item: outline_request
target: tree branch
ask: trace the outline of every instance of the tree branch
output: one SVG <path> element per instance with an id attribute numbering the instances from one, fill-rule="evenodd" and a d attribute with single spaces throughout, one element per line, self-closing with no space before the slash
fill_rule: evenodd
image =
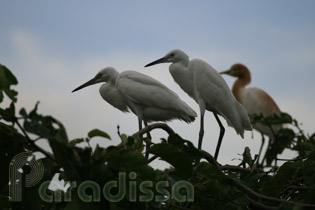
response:
<path id="1" fill-rule="evenodd" d="M 28 143 L 33 147 L 34 147 L 36 151 L 38 151 L 42 153 L 48 158 L 55 162 L 56 162 L 54 158 L 53 154 L 50 153 L 46 151 L 37 145 L 36 145 L 34 141 L 32 140 L 31 139 L 26 132 L 17 119 L 15 119 L 15 123 L 17 124 L 19 128 L 22 132 L 27 140 L 27 144 Z"/>
<path id="2" fill-rule="evenodd" d="M 245 195 L 245 196 L 253 206 L 254 208 L 255 206 L 255 209 L 271 210 L 275 210 L 279 208 L 277 207 L 271 207 L 260 203 L 254 200 L 247 195 Z"/>
<path id="3" fill-rule="evenodd" d="M 133 139 L 134 138 L 138 136 L 143 135 L 143 134 L 151 131 L 151 130 L 158 129 L 162 129 L 168 133 L 170 136 L 170 134 L 174 134 L 175 133 L 172 128 L 170 128 L 167 124 L 163 123 L 153 123 L 155 124 L 151 124 L 147 126 L 141 130 L 140 130 L 132 135 Z"/>
<path id="4" fill-rule="evenodd" d="M 278 203 L 287 203 L 293 205 L 298 205 L 305 208 L 310 208 L 314 209 L 315 208 L 315 204 L 301 203 L 290 201 L 280 199 L 263 195 L 256 192 L 250 188 L 245 185 L 234 179 L 230 179 L 233 180 L 236 185 L 240 188 L 242 189 L 249 194 L 255 197 L 263 200 L 270 201 Z"/>
<path id="5" fill-rule="evenodd" d="M 215 165 L 220 168 L 221 168 L 221 164 L 216 161 L 212 155 L 205 151 L 201 149 L 199 151 L 203 154 L 203 158 L 205 159 L 210 163 Z"/>

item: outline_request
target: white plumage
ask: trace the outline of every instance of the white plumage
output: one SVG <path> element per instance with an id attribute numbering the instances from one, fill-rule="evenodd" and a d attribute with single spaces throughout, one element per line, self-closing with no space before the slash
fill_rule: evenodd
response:
<path id="1" fill-rule="evenodd" d="M 164 85 L 158 81 L 148 76 L 135 71 L 125 71 L 119 74 L 113 67 L 108 67 L 101 70 L 95 77 L 72 91 L 74 92 L 87 86 L 103 82 L 106 82 L 100 87 L 99 91 L 103 99 L 116 108 L 124 112 L 127 112 L 131 111 L 138 116 L 139 126 L 140 130 L 142 127 L 142 121 L 146 122 L 155 121 L 168 121 L 174 119 L 182 120 L 188 123 L 194 121 L 196 114 L 187 104 L 180 99 L 178 95 L 169 89 Z"/>
<path id="2" fill-rule="evenodd" d="M 224 133 L 224 129 L 217 115 L 218 114 L 222 116 L 226 120 L 229 125 L 233 126 L 237 133 L 243 137 L 244 130 L 251 130 L 250 122 L 245 109 L 242 106 L 235 98 L 222 76 L 212 67 L 207 63 L 199 59 L 195 59 L 189 60 L 189 57 L 182 51 L 177 49 L 169 52 L 164 57 L 146 65 L 146 67 L 160 63 L 172 62 L 171 63 L 169 70 L 176 83 L 191 97 L 199 104 L 201 116 L 201 122 L 199 137 L 198 148 L 201 149 L 203 134 L 203 117 L 206 110 L 213 112 L 215 117 L 216 118 L 221 129 L 220 135 L 215 155 L 215 158 L 217 158 L 220 146 Z"/>

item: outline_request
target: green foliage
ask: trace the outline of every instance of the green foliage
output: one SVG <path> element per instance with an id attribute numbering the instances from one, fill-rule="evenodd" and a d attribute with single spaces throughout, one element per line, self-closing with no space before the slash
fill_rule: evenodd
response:
<path id="1" fill-rule="evenodd" d="M 17 85 L 18 83 L 17 79 L 16 78 L 7 67 L 1 64 L 0 65 L 0 103 L 2 102 L 4 97 L 4 93 L 14 102 L 18 101 L 17 100 L 17 92 L 10 87 L 13 85 Z"/>
<path id="2" fill-rule="evenodd" d="M 170 132 L 168 138 L 156 143 L 146 140 L 152 145 L 144 150 L 133 136 L 124 134 L 120 136 L 121 141 L 120 145 L 113 145 L 105 148 L 97 145 L 93 150 L 90 145 L 90 140 L 95 137 L 111 140 L 110 136 L 104 131 L 97 129 L 91 130 L 85 137 L 69 140 L 64 125 L 52 116 L 38 114 L 38 102 L 29 113 L 24 107 L 16 114 L 15 105 L 17 98 L 17 92 L 13 90 L 12 86 L 17 84 L 16 77 L 4 66 L 0 64 L 0 102 L 6 99 L 12 101 L 8 107 L 0 109 L 0 169 L 2 173 L 0 177 L 0 209 L 65 209 L 69 210 L 78 209 L 199 209 L 315 209 L 315 134 L 308 136 L 300 128 L 298 122 L 289 115 L 284 113 L 279 117 L 263 118 L 259 116 L 254 117 L 254 121 L 262 123 L 268 126 L 285 123 L 289 125 L 277 133 L 276 140 L 271 143 L 266 153 L 266 164 L 258 164 L 256 154 L 253 159 L 249 149 L 244 150 L 243 159 L 240 165 L 223 165 L 215 161 L 211 155 L 204 151 L 196 149 L 190 141 L 182 139 L 179 135 Z M 22 186 L 23 198 L 21 202 L 9 202 L 9 170 L 10 162 L 15 155 L 25 151 L 40 152 L 45 156 L 41 160 L 44 166 L 43 178 L 34 186 L 28 187 Z M 56 174 L 68 187 L 65 192 L 59 189 L 53 190 L 46 189 L 45 193 L 55 198 L 50 202 L 41 198 L 39 192 L 40 187 L 47 181 L 51 181 Z M 100 196 L 98 201 L 85 202 L 79 189 L 87 181 L 100 187 Z M 279 167 L 272 166 L 276 161 L 276 155 L 282 153 L 285 149 L 295 151 L 297 155 L 291 160 L 287 160 Z M 169 164 L 170 168 L 160 170 L 152 168 L 152 163 L 157 157 Z M 35 144 L 38 139 L 47 139 L 52 150 L 52 154 Z M 119 183 L 110 190 L 106 191 L 109 183 Z M 88 188 L 84 191 L 87 196 L 93 194 L 92 188 Z M 175 188 L 179 182 L 188 188 Z M 87 147 L 79 146 L 81 142 L 87 142 Z M 58 193 L 63 195 L 58 202 Z M 124 189 L 122 197 L 117 196 Z M 97 199 L 96 193 L 90 198 Z M 25 178 L 26 169 L 22 169 Z M 114 202 L 113 198 L 120 199 Z M 194 197 L 189 197 L 190 192 Z M 148 159 L 146 153 L 150 154 Z"/>

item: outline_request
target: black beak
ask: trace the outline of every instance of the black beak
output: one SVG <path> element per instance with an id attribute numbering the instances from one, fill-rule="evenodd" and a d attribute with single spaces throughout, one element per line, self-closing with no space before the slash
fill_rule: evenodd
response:
<path id="1" fill-rule="evenodd" d="M 231 73 L 230 69 L 225 71 L 220 72 L 220 74 L 225 74 L 230 75 L 230 71 Z"/>
<path id="2" fill-rule="evenodd" d="M 98 77 L 97 79 L 96 77 L 92 79 L 83 84 L 72 91 L 73 92 L 77 91 L 88 86 L 98 83 L 97 81 Z"/>
<path id="3" fill-rule="evenodd" d="M 144 66 L 147 67 L 161 63 L 165 63 L 166 61 L 165 57 L 163 57 L 161 58 L 146 65 Z"/>

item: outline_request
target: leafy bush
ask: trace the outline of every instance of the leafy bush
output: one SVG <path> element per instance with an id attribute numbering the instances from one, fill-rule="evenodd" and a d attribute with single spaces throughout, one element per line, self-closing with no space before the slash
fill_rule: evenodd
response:
<path id="1" fill-rule="evenodd" d="M 257 162 L 257 155 L 253 158 L 248 148 L 244 149 L 243 159 L 240 165 L 224 165 L 219 163 L 207 152 L 196 149 L 190 141 L 183 139 L 164 123 L 155 123 L 134 134 L 129 136 L 122 134 L 120 144 L 105 148 L 98 145 L 93 149 L 89 146 L 83 148 L 76 145 L 81 142 L 88 142 L 96 136 L 106 139 L 111 139 L 106 132 L 96 129 L 89 132 L 86 137 L 69 140 L 64 125 L 52 116 L 38 114 L 38 102 L 30 112 L 23 108 L 16 114 L 15 106 L 17 99 L 17 92 L 11 87 L 19 82 L 7 67 L 0 65 L 0 102 L 4 101 L 5 94 L 11 103 L 7 108 L 0 108 L 0 165 L 1 169 L 0 184 L 0 209 L 7 209 L 118 209 L 272 209 L 315 209 L 315 134 L 308 136 L 302 131 L 297 122 L 289 115 L 283 113 L 281 117 L 265 118 L 256 118 L 267 125 L 289 123 L 291 128 L 282 129 L 277 137 L 277 141 L 271 143 L 266 153 L 266 164 L 260 166 Z M 9 175 L 15 156 L 24 152 L 40 152 L 45 156 L 40 159 L 43 167 L 42 178 L 33 186 L 26 186 L 27 177 L 32 173 L 31 161 L 14 173 L 19 173 L 22 178 L 13 178 Z M 145 139 L 146 145 L 139 145 L 138 136 L 154 129 L 162 129 L 169 133 L 168 139 L 162 139 L 160 143 L 152 143 L 149 139 Z M 276 161 L 276 154 L 280 154 L 285 149 L 296 151 L 297 156 L 291 160 L 287 160 L 279 167 L 272 167 L 272 163 Z M 12 184 L 22 182 L 22 201 L 15 202 L 9 197 Z M 50 182 L 57 173 L 59 180 L 64 181 L 69 186 L 65 192 L 58 189 L 54 190 L 47 189 Z M 154 169 L 151 164 L 157 157 L 171 164 L 170 168 L 163 170 Z M 46 139 L 54 153 L 51 154 L 36 144 L 38 139 Z"/>

